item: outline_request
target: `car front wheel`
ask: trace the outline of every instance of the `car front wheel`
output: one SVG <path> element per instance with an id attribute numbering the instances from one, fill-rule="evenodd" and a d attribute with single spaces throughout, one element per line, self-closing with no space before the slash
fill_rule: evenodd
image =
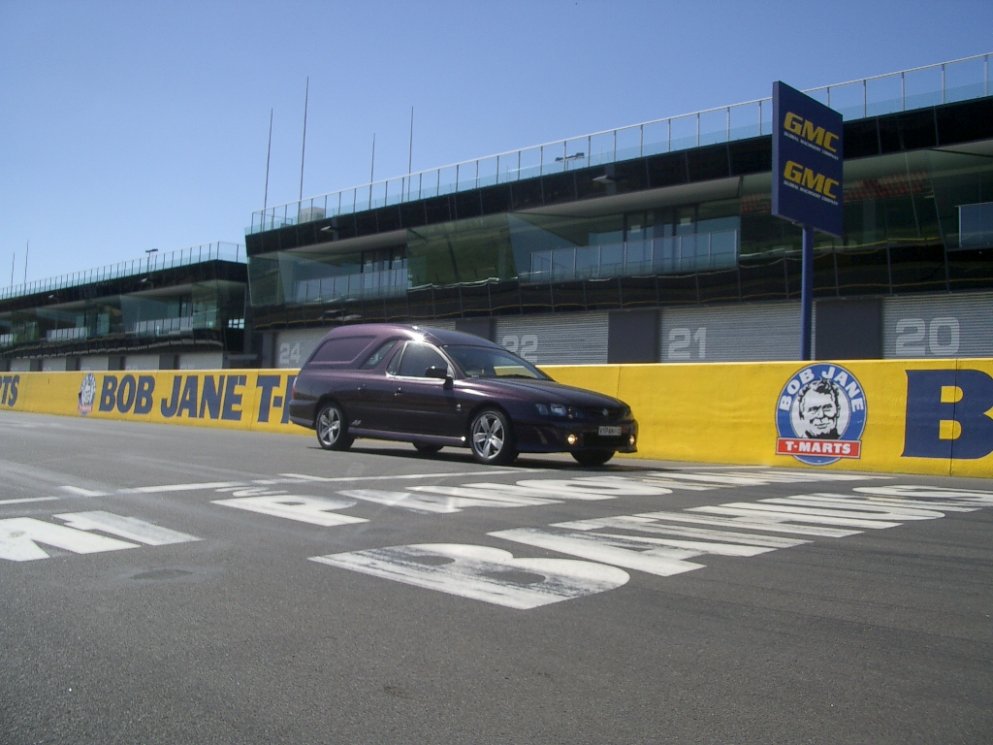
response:
<path id="1" fill-rule="evenodd" d="M 511 463 L 517 456 L 514 441 L 512 428 L 505 414 L 497 409 L 484 409 L 473 418 L 470 428 L 470 444 L 474 458 L 482 464 L 501 465 Z"/>
<path id="2" fill-rule="evenodd" d="M 315 429 L 318 441 L 322 448 L 329 450 L 347 450 L 352 444 L 354 440 L 348 435 L 347 426 L 343 411 L 337 404 L 332 402 L 322 405 L 317 416 Z"/>

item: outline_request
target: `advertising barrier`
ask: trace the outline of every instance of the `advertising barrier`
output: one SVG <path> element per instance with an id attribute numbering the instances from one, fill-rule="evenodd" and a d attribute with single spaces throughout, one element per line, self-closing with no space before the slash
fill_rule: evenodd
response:
<path id="1" fill-rule="evenodd" d="M 0 411 L 9 410 L 122 420 L 180 424 L 273 432 L 302 433 L 306 431 L 289 422 L 287 404 L 296 370 L 225 370 L 221 371 L 103 372 L 0 373 Z"/>
<path id="2" fill-rule="evenodd" d="M 619 397 L 631 405 L 640 425 L 639 457 L 680 461 L 982 477 L 993 478 L 993 359 L 561 366 L 545 368 L 557 380 Z M 308 431 L 289 422 L 287 405 L 296 370 L 225 370 L 221 371 L 0 373 L 0 424 L 4 410 L 300 434 Z"/>

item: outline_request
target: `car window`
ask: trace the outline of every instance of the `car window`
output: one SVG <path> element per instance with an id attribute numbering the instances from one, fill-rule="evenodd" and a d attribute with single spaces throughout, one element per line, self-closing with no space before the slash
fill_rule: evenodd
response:
<path id="1" fill-rule="evenodd" d="M 403 351 L 396 374 L 401 376 L 412 377 L 425 377 L 426 370 L 433 368 L 448 371 L 448 364 L 445 358 L 434 348 L 427 344 L 419 342 L 408 342 Z"/>
<path id="2" fill-rule="evenodd" d="M 367 347 L 374 338 L 370 336 L 354 336 L 352 337 L 342 337 L 327 339 L 315 352 L 311 358 L 311 362 L 318 363 L 344 363 L 353 361 L 359 353 Z"/>
<path id="3" fill-rule="evenodd" d="M 379 365 L 389 354 L 396 345 L 399 340 L 395 339 L 391 339 L 377 347 L 361 365 L 361 369 L 372 369 Z"/>
<path id="4" fill-rule="evenodd" d="M 458 345 L 447 345 L 445 349 L 452 357 L 466 376 L 487 378 L 498 377 L 517 377 L 547 380 L 549 378 L 529 362 L 504 349 L 493 347 Z"/>

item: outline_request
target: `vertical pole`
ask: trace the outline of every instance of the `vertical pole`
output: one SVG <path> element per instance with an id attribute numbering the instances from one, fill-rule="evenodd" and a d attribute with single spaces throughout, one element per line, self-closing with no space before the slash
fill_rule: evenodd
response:
<path id="1" fill-rule="evenodd" d="M 300 180 L 299 201 L 302 202 L 304 175 L 305 148 L 306 144 L 307 119 L 309 96 L 309 75 L 306 80 L 305 97 L 305 103 L 303 121 L 302 151 L 301 158 L 301 171 Z"/>
<path id="2" fill-rule="evenodd" d="M 410 124 L 409 149 L 408 152 L 408 175 L 412 173 L 412 161 L 413 139 L 414 115 L 414 106 L 411 107 Z"/>
<path id="3" fill-rule="evenodd" d="M 413 139 L 414 113 L 414 106 L 411 107 L 410 124 L 410 130 L 408 156 L 408 167 L 407 178 L 408 184 L 407 199 L 410 199 L 411 187 L 412 161 Z"/>
<path id="4" fill-rule="evenodd" d="M 375 150 L 376 134 L 373 132 L 372 145 L 369 191 L 369 209 L 372 209 L 373 186 L 374 180 L 375 156 Z"/>
<path id="5" fill-rule="evenodd" d="M 262 229 L 265 230 L 265 223 L 267 207 L 267 201 L 269 181 L 270 171 L 271 147 L 273 122 L 273 110 L 271 107 L 270 112 L 269 132 L 268 139 L 266 165 L 266 170 L 264 196 L 264 202 L 262 216 Z"/>
<path id="6" fill-rule="evenodd" d="M 813 256 L 814 228 L 809 225 L 804 225 L 802 234 L 801 313 L 801 360 L 807 361 L 812 359 L 812 320 L 813 298 Z"/>

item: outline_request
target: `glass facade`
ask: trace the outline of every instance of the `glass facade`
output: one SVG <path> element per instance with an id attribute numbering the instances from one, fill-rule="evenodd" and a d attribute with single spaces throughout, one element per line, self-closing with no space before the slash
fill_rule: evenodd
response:
<path id="1" fill-rule="evenodd" d="M 0 370 L 18 361 L 40 363 L 43 358 L 65 358 L 77 364 L 85 356 L 166 347 L 179 353 L 207 346 L 228 351 L 241 351 L 246 324 L 247 274 L 244 251 L 240 245 L 221 242 L 194 246 L 174 252 L 161 253 L 151 248 L 143 258 L 14 286 L 0 294 Z"/>
<path id="2" fill-rule="evenodd" d="M 510 281 L 532 284 L 733 269 L 739 260 L 740 216 L 700 217 L 715 210 L 696 205 L 681 209 L 652 210 L 585 218 L 508 214 L 431 226 L 408 231 L 406 243 L 389 248 L 347 250 L 333 244 L 296 251 L 253 256 L 250 268 L 253 304 L 260 306 L 320 304 L 375 298 L 397 298 L 413 290 Z"/>
<path id="3" fill-rule="evenodd" d="M 99 297 L 60 297 L 56 294 L 48 295 L 44 304 L 28 305 L 21 309 L 0 310 L 0 352 L 18 356 L 33 353 L 53 353 L 75 351 L 97 351 L 117 346 L 130 347 L 172 340 L 180 341 L 202 335 L 222 339 L 232 330 L 244 329 L 245 282 L 216 279 Z"/>
<path id="4" fill-rule="evenodd" d="M 770 176 L 768 170 L 731 179 L 716 179 L 691 185 L 526 211 L 510 211 L 462 220 L 453 220 L 351 240 L 331 240 L 296 249 L 253 255 L 250 261 L 251 298 L 263 326 L 287 318 L 321 320 L 324 305 L 347 306 L 365 319 L 453 317 L 520 312 L 529 309 L 583 309 L 794 298 L 799 296 L 801 228 L 771 215 Z M 815 244 L 815 287 L 818 298 L 993 288 L 993 227 L 988 206 L 993 200 L 993 139 L 946 149 L 921 149 L 850 160 L 845 163 L 845 237 L 817 234 Z"/>

